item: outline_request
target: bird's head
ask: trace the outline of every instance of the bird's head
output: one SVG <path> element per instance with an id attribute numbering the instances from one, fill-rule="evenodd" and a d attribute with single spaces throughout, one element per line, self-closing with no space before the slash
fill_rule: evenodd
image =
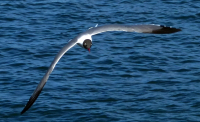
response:
<path id="1" fill-rule="evenodd" d="M 88 50 L 89 52 L 92 45 L 92 40 L 91 35 L 87 34 L 84 34 L 78 37 L 78 41 L 77 44 L 82 47 Z"/>
<path id="2" fill-rule="evenodd" d="M 83 47 L 89 51 L 90 53 L 90 49 L 92 45 L 92 41 L 89 39 L 85 39 L 83 43 Z"/>

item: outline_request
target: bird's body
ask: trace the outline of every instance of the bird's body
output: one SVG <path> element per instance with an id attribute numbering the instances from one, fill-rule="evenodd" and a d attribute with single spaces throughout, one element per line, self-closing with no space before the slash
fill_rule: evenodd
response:
<path id="1" fill-rule="evenodd" d="M 178 29 L 159 25 L 103 25 L 105 26 L 100 26 L 91 28 L 75 37 L 75 38 L 69 41 L 58 53 L 54 59 L 46 73 L 43 77 L 27 103 L 25 107 L 22 111 L 21 114 L 22 114 L 28 110 L 32 105 L 35 101 L 41 92 L 49 77 L 49 76 L 60 59 L 68 50 L 77 44 L 82 47 L 89 50 L 89 52 L 92 45 L 92 36 L 97 34 L 100 33 L 108 31 L 119 31 L 134 32 L 143 33 L 162 34 L 167 34 L 177 32 L 182 30 Z"/>

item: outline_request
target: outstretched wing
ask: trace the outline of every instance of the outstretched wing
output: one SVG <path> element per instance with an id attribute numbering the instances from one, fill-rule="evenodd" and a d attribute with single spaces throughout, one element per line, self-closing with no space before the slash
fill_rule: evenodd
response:
<path id="1" fill-rule="evenodd" d="M 61 49 L 54 59 L 46 73 L 40 82 L 30 98 L 25 107 L 22 111 L 21 114 L 22 114 L 28 110 L 32 105 L 38 97 L 42 90 L 49 77 L 49 76 L 53 70 L 55 66 L 63 55 L 71 48 L 77 43 L 77 39 L 76 38 L 72 40 L 66 45 Z"/>
<path id="2" fill-rule="evenodd" d="M 82 33 L 72 40 L 60 50 L 60 51 L 56 56 L 50 66 L 48 70 L 40 82 L 30 98 L 25 107 L 22 111 L 21 114 L 22 114 L 28 110 L 32 105 L 38 97 L 42 90 L 44 86 L 55 66 L 61 57 L 71 48 L 77 43 L 79 37 L 83 36 L 84 35 L 88 35 L 88 34 L 92 36 L 93 35 L 104 32 L 109 31 L 119 31 L 134 32 L 145 33 L 162 34 L 167 34 L 177 32 L 182 30 L 180 29 L 173 28 L 171 27 L 167 27 L 160 25 L 105 25 L 103 26 L 95 27 L 88 30 Z"/>
<path id="3" fill-rule="evenodd" d="M 151 24 L 153 25 L 107 25 L 96 27 L 90 29 L 83 33 L 86 33 L 92 35 L 98 34 L 103 32 L 110 31 L 122 31 L 131 32 L 146 33 L 161 34 L 165 34 L 174 33 L 182 30 L 180 29 L 169 27 L 168 27 L 161 25 L 155 25 Z"/>

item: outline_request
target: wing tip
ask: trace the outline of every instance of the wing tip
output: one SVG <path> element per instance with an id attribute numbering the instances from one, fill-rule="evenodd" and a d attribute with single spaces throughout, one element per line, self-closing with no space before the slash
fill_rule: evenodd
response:
<path id="1" fill-rule="evenodd" d="M 162 28 L 157 30 L 152 31 L 153 34 L 168 34 L 177 32 L 181 31 L 181 29 L 170 27 L 162 25 L 158 25 Z"/>
<path id="2" fill-rule="evenodd" d="M 32 95 L 24 108 L 21 112 L 21 115 L 27 111 L 33 104 L 36 100 L 41 92 L 43 87 L 41 89 L 36 92 Z"/>
<path id="3" fill-rule="evenodd" d="M 27 111 L 25 108 L 21 111 L 20 115 L 21 113 L 21 115 Z"/>
<path id="4" fill-rule="evenodd" d="M 29 100 L 23 110 L 21 111 L 21 115 L 24 113 L 32 106 L 33 102 Z"/>

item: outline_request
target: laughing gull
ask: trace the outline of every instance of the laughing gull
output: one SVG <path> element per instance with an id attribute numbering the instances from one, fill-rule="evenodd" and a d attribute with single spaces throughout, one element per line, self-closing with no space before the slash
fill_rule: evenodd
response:
<path id="1" fill-rule="evenodd" d="M 90 51 L 90 49 L 92 45 L 92 36 L 103 32 L 110 31 L 117 31 L 134 32 L 143 33 L 162 34 L 167 34 L 174 33 L 182 30 L 180 29 L 169 27 L 168 27 L 161 25 L 157 25 L 151 24 L 149 25 L 107 25 L 95 27 L 91 28 L 75 37 L 75 38 L 69 41 L 58 53 L 54 59 L 46 73 L 43 77 L 42 79 L 35 90 L 24 108 L 21 113 L 22 114 L 28 110 L 32 105 L 38 97 L 42 90 L 49 77 L 55 66 L 63 55 L 71 48 L 77 44 L 82 47 Z"/>

